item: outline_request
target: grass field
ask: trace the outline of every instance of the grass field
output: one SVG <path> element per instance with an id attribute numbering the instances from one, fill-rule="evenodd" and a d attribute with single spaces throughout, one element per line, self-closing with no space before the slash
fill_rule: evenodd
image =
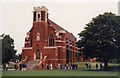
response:
<path id="1" fill-rule="evenodd" d="M 78 64 L 78 68 L 80 69 L 76 70 L 39 70 L 25 71 L 18 71 L 14 70 L 4 71 L 2 73 L 3 78 L 41 78 L 38 76 L 54 76 L 55 78 L 59 78 L 57 77 L 59 76 L 63 78 L 64 75 L 64 78 L 69 78 L 71 77 L 76 78 L 72 76 L 79 76 L 77 77 L 79 78 L 83 78 L 83 77 L 86 78 L 91 78 L 89 77 L 94 78 L 120 78 L 118 77 L 120 73 L 120 72 L 116 71 L 97 71 L 93 70 L 95 71 L 91 70 L 93 71 L 88 71 L 84 70 L 85 66 L 85 63 L 87 62 L 79 62 Z M 95 64 L 98 63 L 99 65 L 99 62 L 90 62 L 91 66 L 92 64 L 92 69 L 95 69 Z M 109 66 L 113 68 L 114 67 L 118 67 L 119 64 L 110 64 L 109 62 Z M 12 66 L 9 67 L 12 68 Z M 82 77 L 78 77 L 80 76 L 82 76 Z M 65 77 L 68 76 L 70 77 Z M 111 77 L 106 77 L 109 76 Z M 47 78 L 49 77 L 45 77 Z M 54 78 L 52 77 L 50 77 L 52 78 Z M 93 77 L 94 76 L 96 77 Z M 115 77 L 112 77 L 113 76 Z"/>
<path id="2" fill-rule="evenodd" d="M 78 65 L 78 69 L 84 70 L 85 69 L 85 64 L 86 62 L 79 62 L 77 64 Z M 96 63 L 98 64 L 98 67 L 100 67 L 100 62 L 87 62 L 87 63 L 90 63 L 91 64 L 91 68 L 94 69 L 96 68 Z M 118 67 L 118 65 L 120 65 L 120 64 L 113 64 L 113 63 L 108 63 L 109 66 L 110 68 L 113 67 L 113 68 Z M 13 69 L 14 68 L 14 65 L 9 64 L 9 69 Z M 120 66 L 119 67 L 120 67 Z"/>
<path id="3" fill-rule="evenodd" d="M 20 71 L 10 70 L 12 71 L 8 70 L 10 71 L 3 71 L 2 74 L 4 76 L 118 76 L 118 74 L 119 76 L 118 71 L 88 71 L 74 70 L 41 70 L 27 71 Z"/>
<path id="4" fill-rule="evenodd" d="M 118 69 L 118 66 L 120 70 L 120 64 L 116 63 L 108 63 L 109 70 L 110 69 Z M 100 68 L 100 62 L 87 62 L 87 63 L 91 64 L 91 69 L 96 69 L 96 63 L 97 63 L 99 68 Z M 77 65 L 78 63 L 78 68 L 82 70 L 86 69 L 85 68 L 85 64 L 86 62 L 78 62 Z M 102 64 L 103 66 L 105 65 L 103 64 Z"/>

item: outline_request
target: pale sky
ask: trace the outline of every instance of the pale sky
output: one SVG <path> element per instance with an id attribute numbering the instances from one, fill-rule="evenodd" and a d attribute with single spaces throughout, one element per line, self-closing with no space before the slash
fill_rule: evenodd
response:
<path id="1" fill-rule="evenodd" d="M 91 19 L 99 15 L 99 14 L 103 14 L 105 12 L 111 12 L 116 14 L 117 16 L 118 12 L 118 0 L 102 0 L 104 1 L 98 0 L 69 0 L 71 1 L 65 0 L 67 1 L 59 0 L 51 0 L 51 2 L 46 0 L 42 1 L 38 1 L 36 0 L 36 2 L 31 0 L 27 1 L 28 0 L 17 0 L 19 1 L 11 0 L 2 0 L 0 6 L 1 11 L 0 14 L 0 34 L 4 33 L 7 34 L 8 34 L 14 39 L 16 48 L 18 51 L 18 53 L 20 53 L 22 52 L 22 48 L 24 45 L 26 34 L 31 28 L 32 26 L 32 20 L 33 18 L 32 13 L 33 7 L 41 6 L 45 6 L 49 11 L 49 19 L 50 19 L 65 29 L 74 34 L 77 39 L 79 39 L 78 33 L 84 29 L 85 24 L 90 23 L 88 22 L 92 20 Z"/>

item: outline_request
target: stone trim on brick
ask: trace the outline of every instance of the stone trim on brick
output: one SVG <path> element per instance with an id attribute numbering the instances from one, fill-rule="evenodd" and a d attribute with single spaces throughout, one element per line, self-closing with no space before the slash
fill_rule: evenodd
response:
<path id="1" fill-rule="evenodd" d="M 46 46 L 48 47 L 44 47 L 44 49 L 55 49 L 53 48 L 57 49 L 57 47 L 55 46 Z"/>
<path id="2" fill-rule="evenodd" d="M 55 40 L 55 42 L 64 42 L 66 41 L 59 40 Z"/>
<path id="3" fill-rule="evenodd" d="M 30 43 L 28 40 L 26 43 L 25 41 L 25 44 Z"/>
<path id="4" fill-rule="evenodd" d="M 32 49 L 32 47 L 24 47 L 21 49 Z"/>
<path id="5" fill-rule="evenodd" d="M 46 59 L 49 60 L 67 60 L 65 59 Z"/>

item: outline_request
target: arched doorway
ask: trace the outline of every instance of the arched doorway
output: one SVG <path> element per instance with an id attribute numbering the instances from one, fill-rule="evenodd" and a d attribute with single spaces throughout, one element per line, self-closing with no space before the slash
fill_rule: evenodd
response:
<path id="1" fill-rule="evenodd" d="M 36 51 L 36 59 L 40 59 L 40 50 L 38 48 Z"/>

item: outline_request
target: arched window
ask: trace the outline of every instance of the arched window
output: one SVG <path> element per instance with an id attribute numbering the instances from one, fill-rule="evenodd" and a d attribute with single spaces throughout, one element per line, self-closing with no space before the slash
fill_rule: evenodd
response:
<path id="1" fill-rule="evenodd" d="M 50 35 L 49 40 L 49 46 L 54 46 L 54 36 L 52 35 Z"/>

